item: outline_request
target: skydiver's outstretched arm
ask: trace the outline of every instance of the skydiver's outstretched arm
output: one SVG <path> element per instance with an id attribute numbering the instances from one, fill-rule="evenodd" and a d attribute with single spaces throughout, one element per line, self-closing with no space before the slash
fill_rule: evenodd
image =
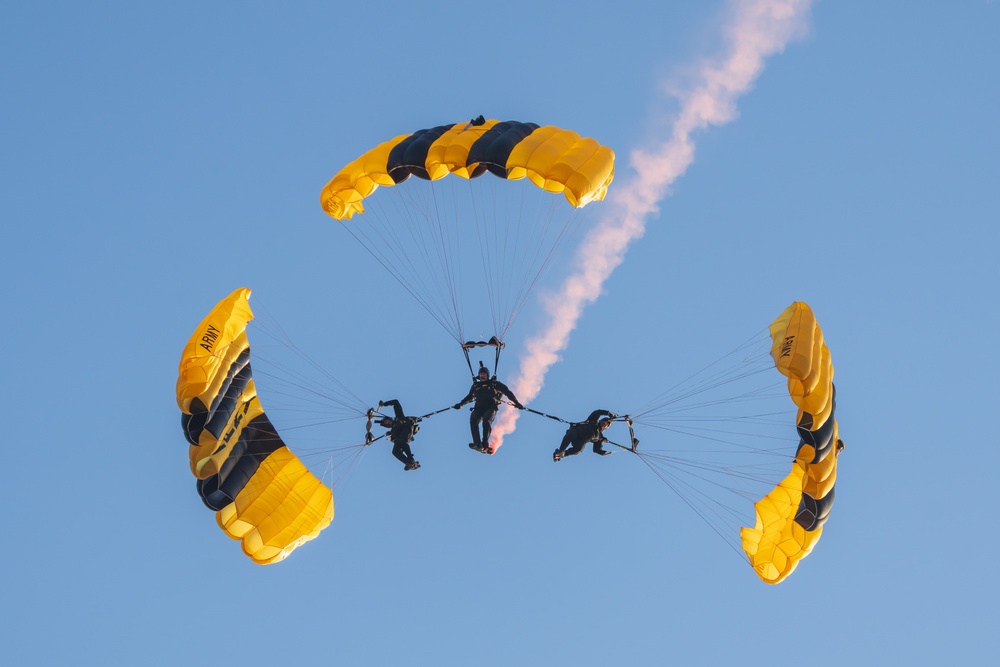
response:
<path id="1" fill-rule="evenodd" d="M 524 409 L 524 407 L 508 387 L 503 383 L 495 380 L 495 388 L 499 391 L 511 401 L 517 409 Z"/>
<path id="2" fill-rule="evenodd" d="M 472 387 L 467 395 L 459 402 L 452 406 L 455 409 L 459 409 L 463 406 L 472 401 L 475 393 L 476 385 L 477 384 L 473 383 Z"/>
<path id="3" fill-rule="evenodd" d="M 476 383 L 472 382 L 472 387 L 462 400 L 457 403 L 451 407 L 455 408 L 457 410 L 467 403 L 472 401 L 476 394 Z"/>
<path id="4" fill-rule="evenodd" d="M 586 421 L 590 423 L 596 424 L 600 417 L 605 416 L 613 418 L 614 413 L 606 410 L 594 410 L 589 416 Z"/>
<path id="5" fill-rule="evenodd" d="M 394 409 L 394 413 L 397 420 L 406 416 L 398 400 L 396 399 L 392 399 L 387 401 L 383 401 L 382 404 L 384 406 L 392 406 Z"/>

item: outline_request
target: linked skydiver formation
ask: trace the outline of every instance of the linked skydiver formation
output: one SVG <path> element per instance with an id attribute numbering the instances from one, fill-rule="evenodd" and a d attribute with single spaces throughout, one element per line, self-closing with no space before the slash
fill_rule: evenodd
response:
<path id="1" fill-rule="evenodd" d="M 362 441 L 349 446 L 361 450 L 383 439 L 392 443 L 391 452 L 407 472 L 422 468 L 410 448 L 426 419 L 470 404 L 471 450 L 494 455 L 493 424 L 502 405 L 565 424 L 561 440 L 553 433 L 553 462 L 577 455 L 590 443 L 595 454 L 605 457 L 617 448 L 634 454 L 653 469 L 657 458 L 639 449 L 634 425 L 656 426 L 648 409 L 621 415 L 609 409 L 594 409 L 584 421 L 574 422 L 527 407 L 496 375 L 504 338 L 551 259 L 578 209 L 604 198 L 614 177 L 614 152 L 594 140 L 560 128 L 520 122 L 478 118 L 401 135 L 377 145 L 340 170 L 321 192 L 321 206 L 363 245 L 461 346 L 473 381 L 468 393 L 457 402 L 418 416 L 407 415 L 399 398 L 379 401 L 376 407 L 343 406 L 367 422 Z M 250 290 L 242 287 L 217 304 L 193 334 L 181 357 L 176 396 L 199 494 L 227 535 L 242 542 L 244 552 L 259 564 L 276 563 L 323 530 L 333 520 L 333 492 L 291 452 L 262 408 L 250 368 L 250 348 L 245 329 L 253 317 L 248 301 Z M 770 326 L 772 368 L 786 377 L 789 396 L 798 410 L 794 424 L 799 438 L 790 473 L 754 505 L 755 524 L 738 530 L 742 549 L 757 575 L 767 583 L 780 583 L 815 546 L 832 508 L 838 456 L 844 449 L 836 422 L 832 363 L 822 333 L 808 304 L 794 301 Z M 461 303 L 462 280 L 450 269 L 456 262 L 453 249 L 477 244 L 413 243 L 424 234 L 443 240 L 457 220 L 467 225 L 478 237 L 489 294 L 471 301 L 490 304 L 495 334 L 488 340 L 468 341 Z M 475 199 L 480 182 L 506 184 L 523 179 L 528 186 L 511 198 L 510 209 L 493 193 L 473 202 L 471 218 L 440 208 L 448 198 L 419 199 L 422 185 L 449 177 L 466 180 Z M 562 193 L 569 215 L 547 235 L 531 223 L 549 214 L 522 213 L 528 195 L 538 195 L 550 209 L 551 193 Z M 390 206 L 383 213 L 373 194 L 380 187 L 403 193 L 406 215 L 394 216 Z M 495 350 L 492 374 L 482 361 L 474 374 L 469 351 L 484 347 Z M 518 264 L 533 257 L 512 285 L 507 271 L 494 270 Z M 628 426 L 626 445 L 617 442 L 612 427 L 618 421 Z M 434 275 L 431 279 L 413 279 L 410 270 Z M 481 242 L 499 238 L 517 240 L 517 244 Z M 417 184 L 398 187 L 412 175 Z M 372 433 L 374 425 L 386 429 L 380 436 Z M 517 234 L 501 226 L 517 224 Z M 492 206 L 492 215 L 479 218 Z"/>

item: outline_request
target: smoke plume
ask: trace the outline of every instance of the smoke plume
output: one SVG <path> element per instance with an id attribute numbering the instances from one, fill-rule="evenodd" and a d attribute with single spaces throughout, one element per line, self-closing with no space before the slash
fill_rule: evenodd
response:
<path id="1" fill-rule="evenodd" d="M 695 134 L 710 127 L 723 125 L 735 119 L 737 98 L 748 92 L 763 70 L 765 58 L 782 51 L 788 43 L 805 29 L 811 0 L 739 0 L 732 3 L 724 34 L 724 55 L 697 66 L 688 88 L 675 94 L 679 102 L 679 110 L 670 127 L 670 134 L 656 146 L 634 149 L 629 157 L 633 173 L 626 182 L 613 184 L 598 223 L 584 238 L 573 265 L 581 268 L 567 277 L 557 293 L 544 298 L 549 322 L 539 334 L 529 339 L 515 379 L 509 384 L 523 404 L 538 396 L 548 370 L 560 357 L 586 305 L 597 299 L 604 283 L 623 260 L 629 245 L 643 235 L 647 221 L 659 213 L 659 203 L 667 196 L 670 185 L 685 172 L 694 160 Z M 493 448 L 500 447 L 505 435 L 514 431 L 519 412 L 506 408 L 500 415 L 493 433 Z"/>

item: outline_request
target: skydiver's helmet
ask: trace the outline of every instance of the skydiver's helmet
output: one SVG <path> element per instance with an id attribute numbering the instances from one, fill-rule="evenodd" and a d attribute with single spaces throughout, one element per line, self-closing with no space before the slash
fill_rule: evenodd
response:
<path id="1" fill-rule="evenodd" d="M 378 421 L 380 425 L 386 428 L 392 428 L 394 424 L 394 419 L 387 416 Z"/>
<path id="2" fill-rule="evenodd" d="M 481 366 L 478 371 L 477 376 L 479 380 L 484 381 L 489 379 L 489 369 L 484 366 Z"/>
<path id="3" fill-rule="evenodd" d="M 611 419 L 605 417 L 599 420 L 598 424 L 598 428 L 602 431 L 606 430 L 612 423 Z"/>

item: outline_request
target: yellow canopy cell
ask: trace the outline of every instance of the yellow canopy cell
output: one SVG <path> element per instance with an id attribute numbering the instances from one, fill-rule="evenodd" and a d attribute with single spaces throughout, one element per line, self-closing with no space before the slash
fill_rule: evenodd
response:
<path id="1" fill-rule="evenodd" d="M 296 547 L 316 537 L 332 521 L 334 510 L 332 492 L 302 464 L 282 440 L 262 408 L 252 377 L 249 342 L 244 329 L 253 318 L 249 303 L 250 290 L 242 287 L 218 303 L 195 331 L 182 352 L 176 389 L 178 405 L 182 413 L 182 426 L 189 445 L 190 466 L 203 502 L 216 512 L 217 522 L 227 535 L 242 542 L 244 552 L 259 564 L 269 564 L 285 559 Z"/>
<path id="2" fill-rule="evenodd" d="M 785 579 L 810 552 L 818 541 L 833 503 L 838 455 L 843 448 L 834 414 L 836 404 L 832 361 L 821 330 L 810 307 L 802 302 L 794 302 L 770 326 L 772 341 L 771 354 L 777 370 L 787 377 L 790 397 L 800 409 L 797 422 L 800 441 L 790 474 L 754 506 L 756 518 L 754 528 L 741 528 L 743 548 L 751 565 L 764 582 L 775 584 Z"/>

